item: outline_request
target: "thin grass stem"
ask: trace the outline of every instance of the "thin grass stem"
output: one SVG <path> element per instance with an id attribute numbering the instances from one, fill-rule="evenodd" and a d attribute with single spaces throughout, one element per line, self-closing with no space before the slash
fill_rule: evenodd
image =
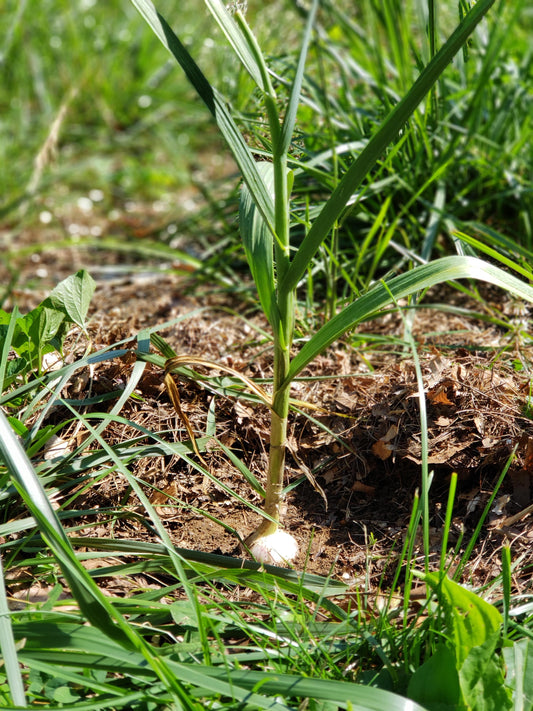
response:
<path id="1" fill-rule="evenodd" d="M 26 699 L 21 671 L 19 664 L 11 620 L 11 613 L 9 609 L 6 593 L 2 558 L 0 555 L 0 651 L 2 655 L 8 684 L 12 702 L 17 706 L 26 707 Z"/>
<path id="2" fill-rule="evenodd" d="M 511 590 L 512 578 L 511 555 L 511 551 L 509 545 L 504 545 L 502 548 L 502 574 L 503 596 L 503 635 L 505 639 L 508 633 L 509 623 L 509 615 L 511 608 Z"/>
<path id="3" fill-rule="evenodd" d="M 452 522 L 453 510 L 453 506 L 456 492 L 458 476 L 456 472 L 452 472 L 449 489 L 442 537 L 441 546 L 440 568 L 440 572 L 444 573 L 446 566 L 446 561 L 448 541 L 450 531 Z"/>
<path id="4" fill-rule="evenodd" d="M 518 445 L 515 445 L 502 471 L 479 519 L 477 523 L 474 531 L 455 571 L 454 577 L 455 581 L 459 579 L 470 557 L 478 539 L 485 521 L 492 507 L 493 503 L 502 484 L 513 461 L 518 447 Z"/>

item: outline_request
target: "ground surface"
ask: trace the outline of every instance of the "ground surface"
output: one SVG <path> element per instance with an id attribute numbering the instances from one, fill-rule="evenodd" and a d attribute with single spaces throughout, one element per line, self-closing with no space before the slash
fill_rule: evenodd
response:
<path id="1" fill-rule="evenodd" d="M 413 355 L 405 350 L 364 339 L 359 348 L 341 342 L 315 361 L 293 389 L 293 397 L 316 407 L 291 414 L 286 484 L 297 484 L 288 494 L 284 525 L 300 542 L 301 554 L 295 566 L 359 583 L 366 577 L 371 589 L 394 573 L 394 551 L 400 550 L 421 478 L 421 448 L 419 398 Z M 459 479 L 450 544 L 463 551 L 514 448 L 517 453 L 490 510 L 467 571 L 467 579 L 479 586 L 499 573 L 501 544 L 510 542 L 514 560 L 521 556 L 524 579 L 514 579 L 517 592 L 530 586 L 527 563 L 533 535 L 530 488 L 533 465 L 533 422 L 527 414 L 532 380 L 527 366 L 533 353 L 506 330 L 475 320 L 426 308 L 416 312 L 414 326 L 428 410 L 429 464 L 433 477 L 430 508 L 432 545 L 437 563 L 451 474 L 457 472 Z M 216 288 L 194 285 L 189 277 L 153 272 L 99 279 L 91 311 L 90 333 L 95 350 L 128 339 L 133 353 L 139 330 L 172 321 L 160 332 L 178 353 L 200 356 L 254 378 L 270 378 L 272 355 L 265 324 L 250 302 L 231 298 Z M 241 556 L 237 537 L 212 519 L 244 536 L 256 528 L 258 516 L 180 458 L 144 458 L 133 465 L 177 546 Z M 223 454 L 218 442 L 230 447 L 263 483 L 268 451 L 268 410 L 257 404 L 213 395 L 194 381 L 178 380 L 182 407 L 198 438 L 213 435 L 202 453 L 212 475 L 246 500 L 260 506 L 261 500 Z M 162 371 L 149 364 L 137 392 L 121 414 L 172 441 L 188 439 L 186 428 L 173 409 L 164 388 Z M 118 474 L 91 488 L 76 501 L 76 508 L 109 510 L 123 505 L 131 515 L 113 523 L 113 537 L 145 537 L 149 535 L 138 519 L 140 506 Z M 67 388 L 65 395 L 80 397 L 80 387 L 94 394 L 115 390 L 127 381 L 135 357 L 104 363 Z M 359 329 L 373 335 L 403 336 L 401 316 L 391 312 Z M 65 276 L 85 258 L 50 252 L 46 258 L 55 275 Z M 517 306 L 499 292 L 486 291 L 486 307 L 512 316 Z M 452 291 L 439 291 L 425 301 L 470 306 L 465 297 Z M 106 429 L 106 439 L 113 444 L 133 436 L 133 429 L 114 423 Z M 20 288 L 16 295 L 21 307 L 46 294 Z M 86 530 L 89 535 L 109 535 L 102 515 L 102 526 Z M 22 282 L 34 265 L 22 265 Z M 91 271 L 90 258 L 83 264 Z"/>

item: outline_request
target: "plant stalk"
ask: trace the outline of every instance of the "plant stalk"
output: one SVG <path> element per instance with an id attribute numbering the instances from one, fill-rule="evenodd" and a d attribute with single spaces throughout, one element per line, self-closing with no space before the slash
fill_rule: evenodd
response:
<path id="1" fill-rule="evenodd" d="M 248 537 L 246 544 L 251 545 L 259 538 L 276 532 L 281 517 L 283 485 L 287 438 L 287 429 L 290 394 L 290 387 L 285 384 L 290 365 L 290 353 L 293 339 L 295 294 L 293 290 L 283 293 L 277 288 L 278 316 L 274 325 L 274 368 L 269 460 L 264 510 L 276 523 L 265 518 L 255 532 Z M 278 284 L 282 281 L 290 265 L 290 245 L 289 194 L 286 151 L 278 151 L 278 141 L 273 140 L 275 224 L 276 238 L 274 245 Z M 279 137 L 279 123 L 270 104 L 268 113 L 271 125 L 271 135 L 273 139 Z"/>

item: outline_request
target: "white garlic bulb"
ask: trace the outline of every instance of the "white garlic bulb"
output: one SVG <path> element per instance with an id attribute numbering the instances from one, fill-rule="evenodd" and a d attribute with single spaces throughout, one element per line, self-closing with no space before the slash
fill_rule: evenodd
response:
<path id="1" fill-rule="evenodd" d="M 268 564 L 275 565 L 290 563 L 298 554 L 298 545 L 293 536 L 283 531 L 278 530 L 273 533 L 260 537 L 251 545 L 250 550 L 257 561 Z"/>

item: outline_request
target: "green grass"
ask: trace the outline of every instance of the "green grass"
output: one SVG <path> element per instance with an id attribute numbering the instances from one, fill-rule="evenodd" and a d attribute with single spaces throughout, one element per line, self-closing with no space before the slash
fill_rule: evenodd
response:
<path id="1" fill-rule="evenodd" d="M 192 157 L 199 151 L 212 151 L 209 122 L 184 81 L 172 67 L 160 45 L 147 33 L 138 14 L 124 3 L 81 2 L 75 5 L 59 0 L 42 4 L 37 13 L 29 2 L 8 2 L 1 19 L 0 72 L 2 77 L 0 135 L 0 162 L 9 168 L 0 175 L 0 214 L 8 224 L 9 245 L 17 246 L 17 231 L 39 225 L 39 213 L 50 212 L 56 233 L 69 239 L 68 224 L 77 212 L 77 199 L 94 197 L 94 213 L 106 215 L 130 202 L 149 204 L 159 200 L 165 206 L 168 222 L 184 213 L 176 198 L 177 190 L 190 183 L 191 171 L 200 167 Z M 192 10 L 181 17 L 184 36 L 196 50 L 208 54 L 209 48 L 203 46 L 206 17 Z M 181 94 L 180 107 L 175 106 L 176 90 Z M 215 154 L 212 169 L 218 171 Z"/>
<path id="2" fill-rule="evenodd" d="M 354 208 L 342 218 L 342 232 L 334 231 L 323 247 L 323 259 L 314 272 L 321 293 L 327 295 L 334 310 L 336 296 L 349 298 L 367 288 L 371 280 L 411 260 L 421 260 L 467 248 L 453 235 L 457 230 L 478 234 L 484 244 L 524 262 L 531 259 L 532 237 L 530 220 L 532 193 L 531 171 L 532 147 L 531 118 L 533 107 L 529 88 L 533 58 L 530 47 L 531 14 L 525 3 L 509 5 L 500 2 L 476 30 L 463 54 L 459 54 L 411 119 L 397 148 L 390 148 L 353 197 Z M 305 226 L 307 210 L 316 212 L 321 207 L 316 195 L 328 195 L 398 99 L 412 83 L 431 52 L 416 3 L 397 4 L 364 2 L 353 18 L 339 3 L 324 2 L 310 59 L 294 147 L 295 189 L 295 217 Z M 453 10 L 439 7 L 436 29 L 437 49 L 454 24 Z M 284 55 L 272 64 L 284 86 L 287 70 L 295 60 Z M 258 143 L 271 150 L 268 136 L 255 130 Z M 254 117 L 254 103 L 247 110 Z"/>
<path id="3" fill-rule="evenodd" d="M 7 226 L 2 242 L 19 256 L 18 233 L 42 228 L 38 215 L 50 212 L 54 232 L 72 246 L 81 241 L 68 230 L 78 211 L 76 200 L 99 190 L 92 214 L 106 216 L 135 202 L 145 209 L 155 201 L 164 210 L 155 221 L 153 259 L 164 262 L 170 253 L 155 254 L 162 240 L 175 246 L 176 235 L 193 234 L 200 250 L 210 247 L 216 258 L 207 265 L 210 278 L 217 272 L 237 287 L 244 267 L 234 229 L 234 192 L 229 186 L 213 193 L 207 178 L 220 172 L 225 158 L 210 121 L 188 85 L 127 3 L 81 3 L 79 9 L 57 0 L 32 13 L 28 3 L 9 2 L 1 20 L 6 35 L 0 51 L 0 68 L 3 80 L 0 95 L 0 160 L 11 168 L 0 176 L 0 212 Z M 343 218 L 341 233 L 334 230 L 310 273 L 316 297 L 326 301 L 326 313 L 333 313 L 337 299 L 350 300 L 375 278 L 408 262 L 471 248 L 454 237 L 455 230 L 477 237 L 481 243 L 527 265 L 531 260 L 531 94 L 528 89 L 532 58 L 529 43 L 532 21 L 526 2 L 498 4 L 469 44 L 468 54 L 459 56 L 437 85 L 438 111 L 430 97 L 410 122 L 401 151 L 388 151 L 356 196 L 356 206 Z M 415 3 L 396 17 L 393 3 L 364 3 L 353 18 L 344 4 L 322 2 L 319 32 L 313 39 L 291 158 L 297 159 L 292 218 L 305 228 L 308 196 L 312 215 L 366 141 L 430 53 Z M 258 145 L 270 150 L 268 139 L 257 122 L 257 94 L 210 25 L 207 15 L 192 9 L 180 19 L 180 35 L 215 85 L 224 92 Z M 259 9 L 250 4 L 250 14 L 276 76 L 279 96 L 297 58 L 299 11 L 288 2 Z M 193 174 L 197 189 L 207 198 L 209 213 L 196 215 L 194 225 L 178 190 L 189 183 Z M 109 249 L 131 248 L 128 225 L 119 224 L 106 237 Z M 455 9 L 437 11 L 436 48 L 456 21 Z M 43 173 L 33 165 L 59 116 L 56 157 L 45 151 Z M 286 13 L 288 39 L 283 43 L 274 29 L 280 13 Z M 103 238 L 83 235 L 83 249 L 99 249 Z M 225 53 L 225 61 L 209 62 L 210 52 Z M 172 2 L 157 5 L 163 14 L 172 12 Z M 36 199 L 26 200 L 29 187 L 36 191 Z"/>
<path id="4" fill-rule="evenodd" d="M 286 99 L 281 99 L 276 92 L 271 69 L 241 9 L 234 8 L 234 18 L 218 0 L 205 0 L 208 8 L 239 62 L 250 78 L 261 103 L 264 141 L 269 145 L 269 161 L 255 162 L 253 141 L 239 129 L 225 98 L 207 78 L 181 39 L 149 0 L 131 0 L 154 33 L 180 66 L 215 121 L 241 172 L 243 183 L 239 213 L 241 238 L 262 310 L 271 327 L 273 347 L 272 396 L 264 399 L 270 410 L 269 461 L 264 501 L 265 516 L 261 524 L 245 541 L 253 554 L 263 561 L 293 560 L 297 551 L 296 542 L 286 533 L 278 531 L 282 502 L 291 382 L 304 368 L 353 327 L 401 298 L 414 296 L 436 284 L 461 279 L 485 280 L 529 301 L 533 301 L 533 290 L 485 261 L 461 255 L 431 261 L 377 285 L 337 313 L 334 278 L 338 263 L 332 263 L 329 270 L 328 321 L 312 335 L 296 356 L 292 357 L 298 287 L 302 278 L 312 270 L 317 252 L 329 240 L 334 260 L 339 223 L 351 212 L 354 195 L 368 180 L 384 152 L 390 149 L 393 155 L 405 147 L 405 138 L 422 102 L 429 98 L 435 106 L 431 123 L 440 128 L 435 91 L 448 66 L 461 51 L 465 52 L 471 35 L 478 29 L 494 2 L 480 2 L 463 16 L 441 47 L 435 47 L 436 17 L 432 15 L 429 31 L 430 48 L 429 59 L 419 68 L 419 75 L 407 82 L 399 99 L 390 106 L 387 114 L 323 203 L 318 203 L 313 216 L 306 202 L 306 233 L 300 244 L 295 244 L 291 229 L 292 189 L 294 178 L 292 151 L 299 106 L 304 101 L 302 92 L 308 51 L 315 28 L 318 3 L 314 1 L 307 14 L 300 47 Z M 168 372 L 172 357 L 165 366 L 165 383 L 177 411 L 181 413 L 173 382 Z M 377 263 L 384 263 L 384 254 L 378 253 Z M 395 27 L 392 15 L 388 25 Z"/>
<path id="5" fill-rule="evenodd" d="M 122 341 L 95 353 L 87 340 L 85 354 L 53 373 L 41 368 L 44 354 L 63 350 L 66 333 L 75 324 L 83 341 L 93 282 L 81 271 L 29 314 L 0 311 L 0 512 L 0 553 L 5 577 L 42 587 L 46 599 L 11 605 L 0 577 L 0 708 L 140 709 L 260 708 L 328 711 L 339 708 L 530 708 L 533 704 L 531 680 L 533 604 L 530 593 L 515 595 L 511 580 L 522 564 L 502 548 L 502 572 L 480 591 L 460 586 L 507 468 L 502 473 L 470 539 L 454 550 L 448 545 L 455 494 L 453 476 L 443 525 L 439 564 L 433 566 L 429 541 L 429 473 L 423 385 L 407 312 L 404 347 L 411 348 L 418 375 L 423 458 L 420 494 L 416 496 L 402 548 L 392 552 L 377 592 L 366 582 L 353 591 L 338 580 L 175 547 L 135 468 L 137 462 L 177 456 L 202 475 L 213 476 L 195 457 L 213 437 L 178 443 L 129 419 L 124 409 L 140 384 L 147 361 L 165 366 L 165 342 L 154 337 L 161 325 L 138 334 L 136 350 Z M 209 67 L 208 80 L 222 91 L 219 107 L 228 107 L 225 127 L 241 126 L 255 152 L 246 164 L 250 205 L 267 221 L 274 216 L 274 238 L 291 228 L 287 254 L 278 254 L 275 275 L 251 267 L 266 312 L 284 289 L 305 304 L 309 318 L 298 319 L 295 342 L 305 344 L 280 377 L 285 388 L 316 355 L 355 324 L 408 293 L 419 292 L 447 277 L 485 277 L 530 299 L 531 253 L 531 52 L 527 41 L 532 19 L 526 3 L 496 4 L 471 40 L 410 119 L 397 144 L 379 150 L 375 161 L 352 183 L 353 207 L 328 208 L 327 201 L 458 20 L 451 11 L 442 11 L 428 36 L 414 4 L 364 2 L 353 17 L 350 4 L 323 2 L 310 48 L 292 140 L 275 141 L 274 121 L 266 131 L 261 93 L 240 70 L 204 12 L 180 6 L 175 28 L 190 54 Z M 78 6 L 57 0 L 40 4 L 8 2 L 0 48 L 0 161 L 11 169 L 0 174 L 2 224 L 7 264 L 47 245 L 19 247 L 18 236 L 38 226 L 41 211 L 51 212 L 59 241 L 74 244 L 64 227 L 77 198 L 101 189 L 97 209 L 105 213 L 134 200 L 144 204 L 166 197 L 164 222 L 178 224 L 178 188 L 188 185 L 190 168 L 202 168 L 199 184 L 208 208 L 180 224 L 198 237 L 189 263 L 225 288 L 241 289 L 244 255 L 235 227 L 237 204 L 235 181 L 215 188 L 207 181 L 212 153 L 220 154 L 220 142 L 206 111 L 130 4 L 80 2 Z M 282 126 L 297 59 L 302 24 L 296 6 L 251 9 L 248 17 L 258 32 L 279 104 L 269 107 Z M 62 390 L 78 371 L 112 362 L 135 351 L 137 358 L 123 389 L 86 399 L 64 399 Z M 285 158 L 296 173 L 291 203 L 270 202 L 254 172 L 255 158 Z M 140 502 L 137 509 L 86 510 L 80 502 L 83 493 L 119 476 Z M 41 458 L 43 447 L 68 426 L 82 426 L 89 438 L 60 461 Z M 180 372 L 215 394 L 251 400 L 239 378 L 206 378 L 183 366 Z M 110 529 L 125 518 L 147 532 L 153 542 L 86 535 L 103 517 Z M 150 242 L 136 248 L 139 260 L 179 258 L 169 233 L 158 227 Z M 108 249 L 132 250 L 128 232 L 91 241 Z M 105 430 L 115 423 L 134 433 L 110 446 Z M 253 473 L 232 457 L 240 473 L 261 497 L 265 493 Z M 420 577 L 428 587 L 425 599 L 414 605 L 409 593 Z M 56 121 L 56 159 L 42 151 Z M 510 320 L 486 310 L 479 316 L 511 330 Z M 485 257 L 519 276 L 520 282 L 470 255 Z M 323 208 L 332 232 L 311 228 Z M 474 281 L 461 288 L 485 307 Z M 285 43 L 276 36 L 281 17 L 288 17 Z M 174 2 L 157 5 L 170 20 L 177 11 Z M 423 536 L 422 560 L 414 554 L 419 529 Z M 137 582 L 142 574 L 157 583 L 147 590 Z M 261 86 L 261 62 L 248 66 Z M 224 61 L 211 65 L 212 42 Z M 109 581 L 127 585 L 128 594 L 116 593 Z M 148 353 L 151 336 L 164 357 Z M 50 420 L 58 404 L 62 407 L 60 421 Z M 38 154 L 45 159 L 42 171 L 33 164 Z M 396 276 L 372 289 L 375 279 Z M 256 234 L 245 244 L 251 256 Z M 449 261 L 456 251 L 467 259 Z"/>

